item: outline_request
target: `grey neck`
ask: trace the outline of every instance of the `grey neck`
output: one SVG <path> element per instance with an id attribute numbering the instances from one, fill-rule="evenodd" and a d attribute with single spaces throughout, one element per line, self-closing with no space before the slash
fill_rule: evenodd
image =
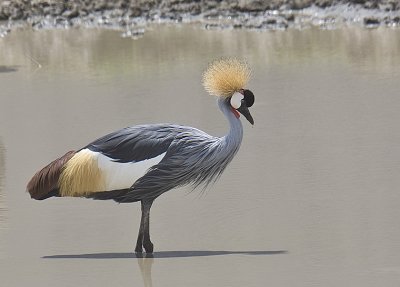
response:
<path id="1" fill-rule="evenodd" d="M 222 138 L 222 139 L 227 146 L 228 150 L 229 150 L 235 154 L 239 148 L 242 140 L 243 134 L 243 127 L 240 119 L 235 116 L 231 109 L 229 102 L 227 102 L 225 98 L 220 97 L 218 100 L 218 105 L 220 109 L 228 120 L 230 125 L 230 130 L 228 134 Z"/>

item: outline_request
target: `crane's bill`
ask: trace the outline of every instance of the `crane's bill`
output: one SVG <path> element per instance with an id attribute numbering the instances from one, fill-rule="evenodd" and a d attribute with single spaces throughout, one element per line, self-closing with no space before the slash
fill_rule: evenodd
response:
<path id="1" fill-rule="evenodd" d="M 253 126 L 254 124 L 254 120 L 250 113 L 249 109 L 248 108 L 245 104 L 243 104 L 237 109 Z"/>

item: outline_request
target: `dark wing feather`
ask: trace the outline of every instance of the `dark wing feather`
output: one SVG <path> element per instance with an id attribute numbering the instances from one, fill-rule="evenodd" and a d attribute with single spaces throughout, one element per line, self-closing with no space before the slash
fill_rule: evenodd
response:
<path id="1" fill-rule="evenodd" d="M 127 193 L 113 199 L 118 202 L 132 202 L 144 199 L 152 199 L 171 189 L 189 184 L 194 188 L 200 185 L 206 186 L 217 179 L 222 173 L 237 151 L 236 148 L 225 152 L 220 149 L 222 140 L 221 138 L 213 137 L 194 129 L 190 128 L 185 132 L 178 134 L 160 163 L 150 168 L 148 172 L 142 177 L 138 179 Z"/>
<path id="2" fill-rule="evenodd" d="M 113 159 L 117 162 L 125 163 L 128 162 L 137 162 L 155 157 L 165 152 L 168 148 L 173 140 L 180 131 L 182 127 L 177 125 L 165 124 L 155 124 L 153 125 L 141 125 L 122 129 L 104 136 L 96 140 L 84 147 L 96 152 L 99 152 Z"/>

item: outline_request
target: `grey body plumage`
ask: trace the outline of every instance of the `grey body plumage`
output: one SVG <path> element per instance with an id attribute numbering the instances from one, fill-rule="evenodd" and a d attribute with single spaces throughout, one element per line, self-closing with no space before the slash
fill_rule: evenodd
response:
<path id="1" fill-rule="evenodd" d="M 181 186 L 191 184 L 195 187 L 203 184 L 207 185 L 218 178 L 227 166 L 239 149 L 243 135 L 243 131 L 241 121 L 234 116 L 229 110 L 228 103 L 223 99 L 219 99 L 218 102 L 220 108 L 228 118 L 230 125 L 230 132 L 225 137 L 215 137 L 195 128 L 182 126 L 172 126 L 168 125 L 161 127 L 161 131 L 165 130 L 173 131 L 174 139 L 171 140 L 171 134 L 168 133 L 164 140 L 160 139 L 160 143 L 162 143 L 171 141 L 164 157 L 158 164 L 154 166 L 142 177 L 137 180 L 129 191 L 124 195 L 115 199 L 117 202 L 130 202 L 145 199 L 152 199 L 171 189 Z"/>
<path id="2" fill-rule="evenodd" d="M 89 194 L 88 197 L 98 199 L 112 199 L 118 202 L 133 202 L 148 199 L 154 199 L 169 190 L 182 186 L 191 185 L 195 188 L 202 185 L 205 187 L 217 179 L 225 169 L 239 149 L 243 135 L 242 123 L 230 110 L 229 102 L 223 98 L 218 98 L 218 106 L 228 120 L 230 125 L 229 133 L 222 137 L 216 137 L 192 127 L 169 124 L 140 125 L 123 129 L 105 136 L 84 147 L 106 155 L 117 162 L 137 162 L 158 156 L 165 153 L 163 159 L 157 164 L 152 167 L 128 189 L 121 191 L 116 190 L 110 192 Z"/>

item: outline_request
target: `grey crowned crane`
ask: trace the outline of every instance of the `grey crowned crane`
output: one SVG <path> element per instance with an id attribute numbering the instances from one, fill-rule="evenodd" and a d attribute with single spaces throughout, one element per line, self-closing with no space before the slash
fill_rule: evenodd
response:
<path id="1" fill-rule="evenodd" d="M 248 108 L 252 106 L 255 100 L 252 92 L 245 87 L 250 77 L 250 69 L 246 63 L 233 57 L 212 62 L 203 75 L 203 85 L 209 93 L 216 96 L 219 108 L 228 120 L 230 127 L 229 133 L 222 137 L 214 137 L 196 128 L 172 124 L 152 124 L 129 127 L 113 132 L 94 141 L 79 150 L 68 152 L 36 173 L 27 185 L 27 190 L 34 199 L 41 200 L 51 197 L 82 197 L 103 200 L 111 199 L 119 203 L 135 202 L 140 201 L 142 214 L 135 252 L 140 253 L 144 250 L 148 253 L 153 253 L 153 245 L 150 239 L 149 224 L 150 209 L 154 200 L 162 194 L 174 188 L 186 185 L 199 186 L 206 186 L 218 178 L 236 154 L 242 141 L 243 129 L 240 117 L 241 113 L 251 124 L 255 124 Z"/>

